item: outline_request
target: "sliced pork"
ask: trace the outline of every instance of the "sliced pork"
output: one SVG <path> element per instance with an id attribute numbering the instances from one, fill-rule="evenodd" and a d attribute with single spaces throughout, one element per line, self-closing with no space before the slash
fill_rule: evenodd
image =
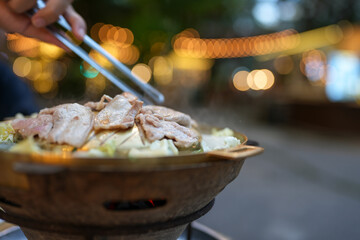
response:
<path id="1" fill-rule="evenodd" d="M 151 142 L 165 138 L 173 140 L 175 145 L 180 148 L 188 148 L 196 146 L 199 144 L 199 137 L 196 131 L 184 126 L 182 126 L 175 121 L 169 121 L 165 120 L 157 115 L 147 111 L 143 112 L 143 111 L 136 116 L 137 124 L 144 137 Z"/>
<path id="2" fill-rule="evenodd" d="M 106 105 L 113 99 L 109 96 L 104 94 L 101 98 L 102 99 L 98 102 L 89 102 L 83 105 L 90 108 L 93 110 L 98 111 L 99 111 L 106 107 Z"/>
<path id="3" fill-rule="evenodd" d="M 96 134 L 100 130 L 109 130 L 128 129 L 133 127 L 136 122 L 140 132 L 144 138 L 151 142 L 163 139 L 171 139 L 178 148 L 190 148 L 199 145 L 199 136 L 197 132 L 191 128 L 194 122 L 189 115 L 161 106 L 143 106 L 143 102 L 133 95 L 129 93 L 123 93 L 112 98 L 106 95 L 103 96 L 99 102 L 89 102 L 84 106 L 77 104 L 65 104 L 54 107 L 41 110 L 36 118 L 13 120 L 12 127 L 25 137 L 30 136 L 36 136 L 51 143 L 68 144 L 77 147 L 83 146 L 88 139 L 90 132 Z"/>
<path id="4" fill-rule="evenodd" d="M 190 127 L 192 122 L 192 120 L 190 116 L 186 114 L 176 111 L 172 109 L 160 106 L 148 105 L 150 106 L 144 106 L 141 111 L 143 113 L 148 114 L 152 114 L 158 118 L 167 121 L 175 122 L 181 125 L 186 127 Z"/>
<path id="5" fill-rule="evenodd" d="M 19 132 L 23 137 L 33 136 L 37 136 L 40 138 L 52 143 L 67 144 L 77 147 L 81 147 L 85 142 L 89 134 L 93 127 L 93 123 L 94 115 L 90 109 L 90 108 L 75 103 L 73 104 L 65 104 L 50 108 L 46 108 L 41 111 L 36 118 L 18 119 L 13 120 L 12 123 L 13 128 Z"/>
<path id="6" fill-rule="evenodd" d="M 54 107 L 49 109 L 45 109 L 40 112 L 40 114 L 52 114 L 53 118 L 53 127 L 46 138 L 49 142 L 63 144 L 68 144 L 77 147 L 81 147 L 85 142 L 89 134 L 93 127 L 94 116 L 90 108 L 75 103 L 73 104 L 65 104 Z"/>
<path id="7" fill-rule="evenodd" d="M 128 92 L 123 92 L 121 95 L 127 99 L 131 104 L 134 104 L 136 100 L 137 102 L 138 100 L 138 98 L 134 95 Z"/>
<path id="8" fill-rule="evenodd" d="M 96 115 L 94 127 L 96 130 L 103 129 L 126 129 L 130 128 L 134 126 L 134 121 L 135 117 L 138 113 L 142 107 L 143 102 L 138 100 L 137 98 L 129 93 L 118 95 L 109 102 L 104 109 L 103 109 Z"/>
<path id="9" fill-rule="evenodd" d="M 52 115 L 46 114 L 39 114 L 36 118 L 16 119 L 12 121 L 12 127 L 17 131 L 24 137 L 33 136 L 38 136 L 41 138 L 47 138 L 47 137 L 53 126 L 53 119 Z"/>

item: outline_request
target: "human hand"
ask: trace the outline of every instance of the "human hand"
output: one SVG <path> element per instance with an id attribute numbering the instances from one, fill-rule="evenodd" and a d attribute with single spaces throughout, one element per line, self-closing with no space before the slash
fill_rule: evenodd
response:
<path id="1" fill-rule="evenodd" d="M 46 3 L 46 7 L 40 10 L 30 18 L 25 13 L 36 5 L 36 0 L 12 0 L 6 1 L 0 0 L 0 27 L 7 32 L 16 32 L 28 37 L 38 38 L 40 40 L 55 44 L 61 47 L 64 47 L 45 27 L 50 24 L 56 22 L 60 15 L 63 15 L 67 20 L 71 26 L 74 34 L 77 39 L 82 40 L 86 32 L 86 24 L 82 17 L 75 11 L 71 5 L 72 0 L 48 0 Z"/>

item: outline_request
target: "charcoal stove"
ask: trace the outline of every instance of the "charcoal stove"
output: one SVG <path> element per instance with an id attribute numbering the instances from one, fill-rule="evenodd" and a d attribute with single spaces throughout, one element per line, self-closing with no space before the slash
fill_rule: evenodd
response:
<path id="1" fill-rule="evenodd" d="M 63 240 L 67 239 L 76 240 L 104 240 L 133 239 L 174 239 L 184 231 L 187 225 L 205 214 L 211 209 L 214 204 L 214 200 L 213 200 L 202 208 L 186 216 L 177 218 L 163 222 L 157 222 L 149 224 L 135 225 L 90 226 L 88 225 L 76 225 L 52 222 L 36 221 L 8 214 L 4 211 L 0 209 L 0 219 L 3 219 L 9 222 L 16 222 L 29 240 L 33 239 L 42 240 Z M 191 235 L 192 231 L 188 229 L 186 232 L 186 238 L 191 239 Z M 127 210 L 133 210 L 132 208 Z"/>
<path id="2" fill-rule="evenodd" d="M 20 226 L 29 240 L 91 240 L 176 240 L 181 234 L 189 223 L 209 211 L 217 194 L 238 175 L 246 157 L 261 153 L 263 149 L 259 147 L 245 145 L 247 137 L 237 132 L 235 136 L 241 140 L 242 144 L 236 148 L 205 153 L 181 155 L 177 156 L 139 159 L 103 158 L 72 158 L 50 155 L 31 155 L 0 152 L 0 217 L 10 222 Z"/>

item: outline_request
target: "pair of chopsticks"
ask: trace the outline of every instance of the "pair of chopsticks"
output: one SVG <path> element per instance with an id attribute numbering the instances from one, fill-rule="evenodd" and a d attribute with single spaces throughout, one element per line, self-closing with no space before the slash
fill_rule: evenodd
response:
<path id="1" fill-rule="evenodd" d="M 117 70 L 118 70 L 131 80 L 131 81 L 143 91 L 143 95 L 140 94 L 123 82 L 112 73 L 98 64 L 97 62 L 90 58 L 87 52 L 67 37 L 64 31 L 54 24 L 47 27 L 50 32 L 61 42 L 81 58 L 89 64 L 98 71 L 115 85 L 123 91 L 129 92 L 148 103 L 154 102 L 160 104 L 164 102 L 164 97 L 162 93 L 161 93 L 150 85 L 140 80 L 137 76 L 133 74 L 129 68 L 115 58 L 105 50 L 89 36 L 85 34 L 83 41 L 86 45 L 93 49 L 103 56 L 113 64 Z M 72 28 L 65 18 L 61 15 L 56 23 L 66 30 L 71 32 Z M 43 0 L 37 0 L 37 6 L 27 13 L 31 16 L 35 14 L 38 10 L 44 8 L 46 5 Z"/>

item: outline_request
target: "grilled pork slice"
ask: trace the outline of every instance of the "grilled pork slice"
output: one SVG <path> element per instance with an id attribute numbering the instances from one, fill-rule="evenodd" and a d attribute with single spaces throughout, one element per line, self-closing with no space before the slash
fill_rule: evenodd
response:
<path id="1" fill-rule="evenodd" d="M 138 100 L 137 98 L 129 93 L 123 93 L 123 94 L 115 96 L 97 115 L 95 118 L 95 122 L 94 126 L 95 130 L 104 129 L 126 129 L 130 128 L 134 126 L 134 121 L 135 117 L 138 113 L 142 107 L 143 102 Z"/>
<path id="2" fill-rule="evenodd" d="M 131 104 L 134 104 L 138 99 L 136 96 L 128 92 L 123 92 L 121 95 L 127 99 Z"/>
<path id="3" fill-rule="evenodd" d="M 88 107 L 92 109 L 92 110 L 99 111 L 106 107 L 106 106 L 112 99 L 111 97 L 105 94 L 100 98 L 102 99 L 98 102 L 89 102 L 83 105 L 86 107 Z"/>
<path id="4" fill-rule="evenodd" d="M 101 98 L 99 102 L 87 102 L 84 106 L 88 107 L 95 111 L 100 111 L 106 107 L 108 103 L 112 101 L 113 99 L 113 98 L 105 94 L 101 97 Z M 138 98 L 132 94 L 127 92 L 123 92 L 125 93 L 120 94 L 124 97 L 132 104 L 134 104 L 137 99 L 138 101 Z"/>
<path id="5" fill-rule="evenodd" d="M 173 140 L 175 145 L 179 148 L 189 148 L 197 146 L 199 143 L 199 137 L 196 131 L 184 126 L 182 126 L 175 121 L 168 121 L 164 118 L 145 110 L 140 112 L 136 117 L 136 121 L 139 129 L 142 133 L 146 139 L 152 142 L 166 138 Z"/>
<path id="6" fill-rule="evenodd" d="M 67 144 L 77 147 L 81 147 L 85 142 L 89 133 L 93 127 L 93 120 L 94 116 L 90 109 L 81 105 L 75 103 L 73 104 L 65 104 L 50 108 L 46 108 L 41 111 L 36 118 L 20 119 L 13 120 L 12 123 L 13 128 L 19 132 L 23 137 L 33 136 L 37 136 L 40 138 L 52 143 Z"/>
<path id="7" fill-rule="evenodd" d="M 144 106 L 141 111 L 143 113 L 148 114 L 152 114 L 158 118 L 166 121 L 175 122 L 182 126 L 189 127 L 191 126 L 192 120 L 190 116 L 186 114 L 176 111 L 172 109 L 160 106 L 148 105 L 150 106 Z"/>
<path id="8" fill-rule="evenodd" d="M 12 127 L 17 131 L 24 137 L 33 136 L 38 136 L 41 138 L 47 138 L 47 137 L 53 126 L 53 116 L 49 114 L 41 114 L 34 118 L 16 119 L 11 122 Z"/>
<path id="9" fill-rule="evenodd" d="M 42 110 L 39 115 L 46 114 L 51 114 L 53 117 L 53 127 L 46 138 L 47 141 L 54 143 L 64 144 L 68 144 L 77 147 L 81 147 L 85 142 L 89 134 L 93 127 L 94 121 L 94 116 L 90 108 L 89 108 L 76 103 L 72 104 L 65 104 L 61 105 L 51 108 L 47 108 Z"/>

